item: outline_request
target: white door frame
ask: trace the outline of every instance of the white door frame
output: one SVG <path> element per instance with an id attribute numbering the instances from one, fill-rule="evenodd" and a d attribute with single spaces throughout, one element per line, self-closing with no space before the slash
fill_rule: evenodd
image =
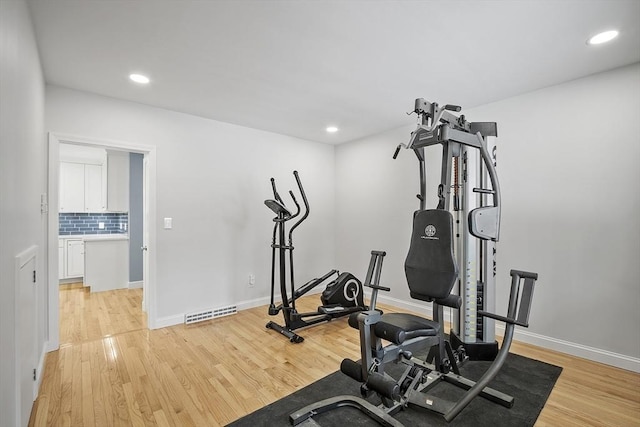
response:
<path id="1" fill-rule="evenodd" d="M 91 138 L 54 132 L 49 132 L 48 136 L 49 148 L 49 167 L 48 182 L 49 204 L 48 229 L 48 321 L 48 336 L 47 351 L 52 351 L 59 348 L 59 289 L 58 266 L 59 200 L 59 146 L 61 142 L 94 147 L 113 149 L 143 154 L 147 164 L 146 176 L 148 189 L 147 198 L 147 210 L 144 223 L 145 233 L 148 237 L 147 245 L 148 251 L 145 259 L 148 264 L 144 268 L 147 275 L 144 279 L 144 288 L 147 310 L 147 328 L 156 329 L 156 250 L 156 147 L 126 142 Z"/>
<path id="2" fill-rule="evenodd" d="M 147 225 L 149 222 L 149 205 L 148 201 L 149 193 L 149 160 L 146 155 L 143 159 L 143 192 L 143 243 L 141 250 L 143 251 L 142 255 L 143 261 L 143 289 L 142 308 L 144 312 L 148 313 L 149 305 L 147 296 L 148 294 L 148 287 L 146 282 L 149 275 L 148 246 L 150 229 Z"/>

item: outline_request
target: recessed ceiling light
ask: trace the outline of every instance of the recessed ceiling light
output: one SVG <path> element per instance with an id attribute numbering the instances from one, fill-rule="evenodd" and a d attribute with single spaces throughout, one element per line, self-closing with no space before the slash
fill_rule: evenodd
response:
<path id="1" fill-rule="evenodd" d="M 334 126 L 330 126 L 326 128 L 326 131 L 330 133 L 334 133 L 338 131 L 338 128 Z"/>
<path id="2" fill-rule="evenodd" d="M 137 74 L 133 73 L 135 74 L 130 74 L 129 77 L 131 80 L 137 83 L 144 84 L 148 84 L 150 81 L 150 79 L 146 76 L 139 74 Z"/>
<path id="3" fill-rule="evenodd" d="M 618 36 L 619 32 L 616 30 L 608 30 L 610 31 L 605 31 L 598 34 L 590 38 L 587 42 L 588 44 L 593 45 L 605 43 L 612 40 Z"/>

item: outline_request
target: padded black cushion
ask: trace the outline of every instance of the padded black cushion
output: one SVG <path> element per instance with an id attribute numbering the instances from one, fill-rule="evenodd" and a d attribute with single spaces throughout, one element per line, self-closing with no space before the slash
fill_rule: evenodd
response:
<path id="1" fill-rule="evenodd" d="M 355 312 L 350 314 L 348 319 L 348 323 L 351 327 L 355 329 L 359 329 L 358 316 L 361 312 L 362 311 L 357 311 Z M 383 314 L 383 311 L 379 309 L 375 309 L 378 313 Z"/>
<path id="2" fill-rule="evenodd" d="M 348 319 L 348 323 L 351 327 L 355 329 L 359 329 L 358 316 L 360 314 L 359 312 L 355 312 L 355 313 L 350 314 Z"/>
<path id="3" fill-rule="evenodd" d="M 458 268 L 453 251 L 453 218 L 450 212 L 438 209 L 431 210 L 417 211 L 414 216 L 413 229 L 409 251 L 405 263 L 405 273 L 412 297 L 420 300 L 429 301 L 448 297 L 458 277 Z"/>
<path id="4" fill-rule="evenodd" d="M 441 326 L 436 322 L 431 321 L 421 317 L 405 313 L 390 313 L 382 316 L 379 322 L 376 323 L 374 327 L 375 335 L 381 338 L 399 345 L 406 340 L 417 337 L 431 336 L 435 336 L 439 333 Z"/>

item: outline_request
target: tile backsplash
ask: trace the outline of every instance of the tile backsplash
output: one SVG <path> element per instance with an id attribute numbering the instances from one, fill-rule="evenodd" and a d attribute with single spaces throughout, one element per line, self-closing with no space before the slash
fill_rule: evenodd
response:
<path id="1" fill-rule="evenodd" d="M 128 213 L 83 213 L 59 213 L 59 235 L 74 235 L 97 234 L 126 234 L 128 231 Z M 100 229 L 100 223 L 104 223 L 104 228 Z"/>

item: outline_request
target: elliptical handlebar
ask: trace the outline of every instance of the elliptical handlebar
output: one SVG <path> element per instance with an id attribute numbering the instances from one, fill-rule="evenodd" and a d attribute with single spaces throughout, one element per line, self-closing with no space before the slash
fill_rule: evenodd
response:
<path id="1" fill-rule="evenodd" d="M 274 199 L 280 203 L 284 206 L 284 202 L 283 201 L 279 195 L 276 188 L 275 180 L 272 176 L 272 178 L 270 178 L 271 183 L 274 196 Z"/>
<path id="2" fill-rule="evenodd" d="M 272 189 L 274 196 L 274 200 L 280 204 L 282 209 L 283 208 L 288 212 L 286 205 L 281 197 L 278 192 L 276 186 L 275 179 L 270 177 Z M 289 191 L 289 194 L 294 203 L 296 207 L 296 212 L 287 216 L 283 221 L 289 221 L 299 215 L 301 211 L 301 207 L 296 198 L 293 191 Z M 264 202 L 267 203 L 267 201 Z"/>
<path id="3" fill-rule="evenodd" d="M 300 179 L 298 171 L 294 170 L 293 173 L 294 177 L 295 177 L 298 188 L 303 200 L 305 211 L 301 218 L 290 228 L 289 235 L 290 241 L 293 232 L 308 216 L 310 212 L 310 208 L 307 197 Z"/>
<path id="4" fill-rule="evenodd" d="M 302 208 L 293 191 L 288 192 L 296 207 L 296 213 L 290 214 L 284 202 L 278 192 L 276 187 L 275 178 L 271 177 L 271 183 L 272 189 L 274 196 L 275 202 L 265 201 L 265 204 L 277 213 L 281 210 L 284 210 L 287 214 L 284 218 L 279 220 L 285 222 L 297 217 L 302 213 Z M 289 241 L 291 241 L 293 232 L 308 216 L 310 212 L 310 206 L 298 172 L 294 170 L 293 174 L 296 180 L 297 186 L 303 201 L 304 207 L 304 212 L 301 218 L 298 219 L 296 223 L 292 225 L 289 231 Z M 267 204 L 267 202 L 272 203 L 272 205 Z"/>
<path id="5" fill-rule="evenodd" d="M 296 206 L 296 212 L 288 219 L 290 220 L 296 217 L 300 214 L 301 210 L 301 208 L 294 195 L 293 191 L 289 191 L 289 193 L 293 201 Z"/>

